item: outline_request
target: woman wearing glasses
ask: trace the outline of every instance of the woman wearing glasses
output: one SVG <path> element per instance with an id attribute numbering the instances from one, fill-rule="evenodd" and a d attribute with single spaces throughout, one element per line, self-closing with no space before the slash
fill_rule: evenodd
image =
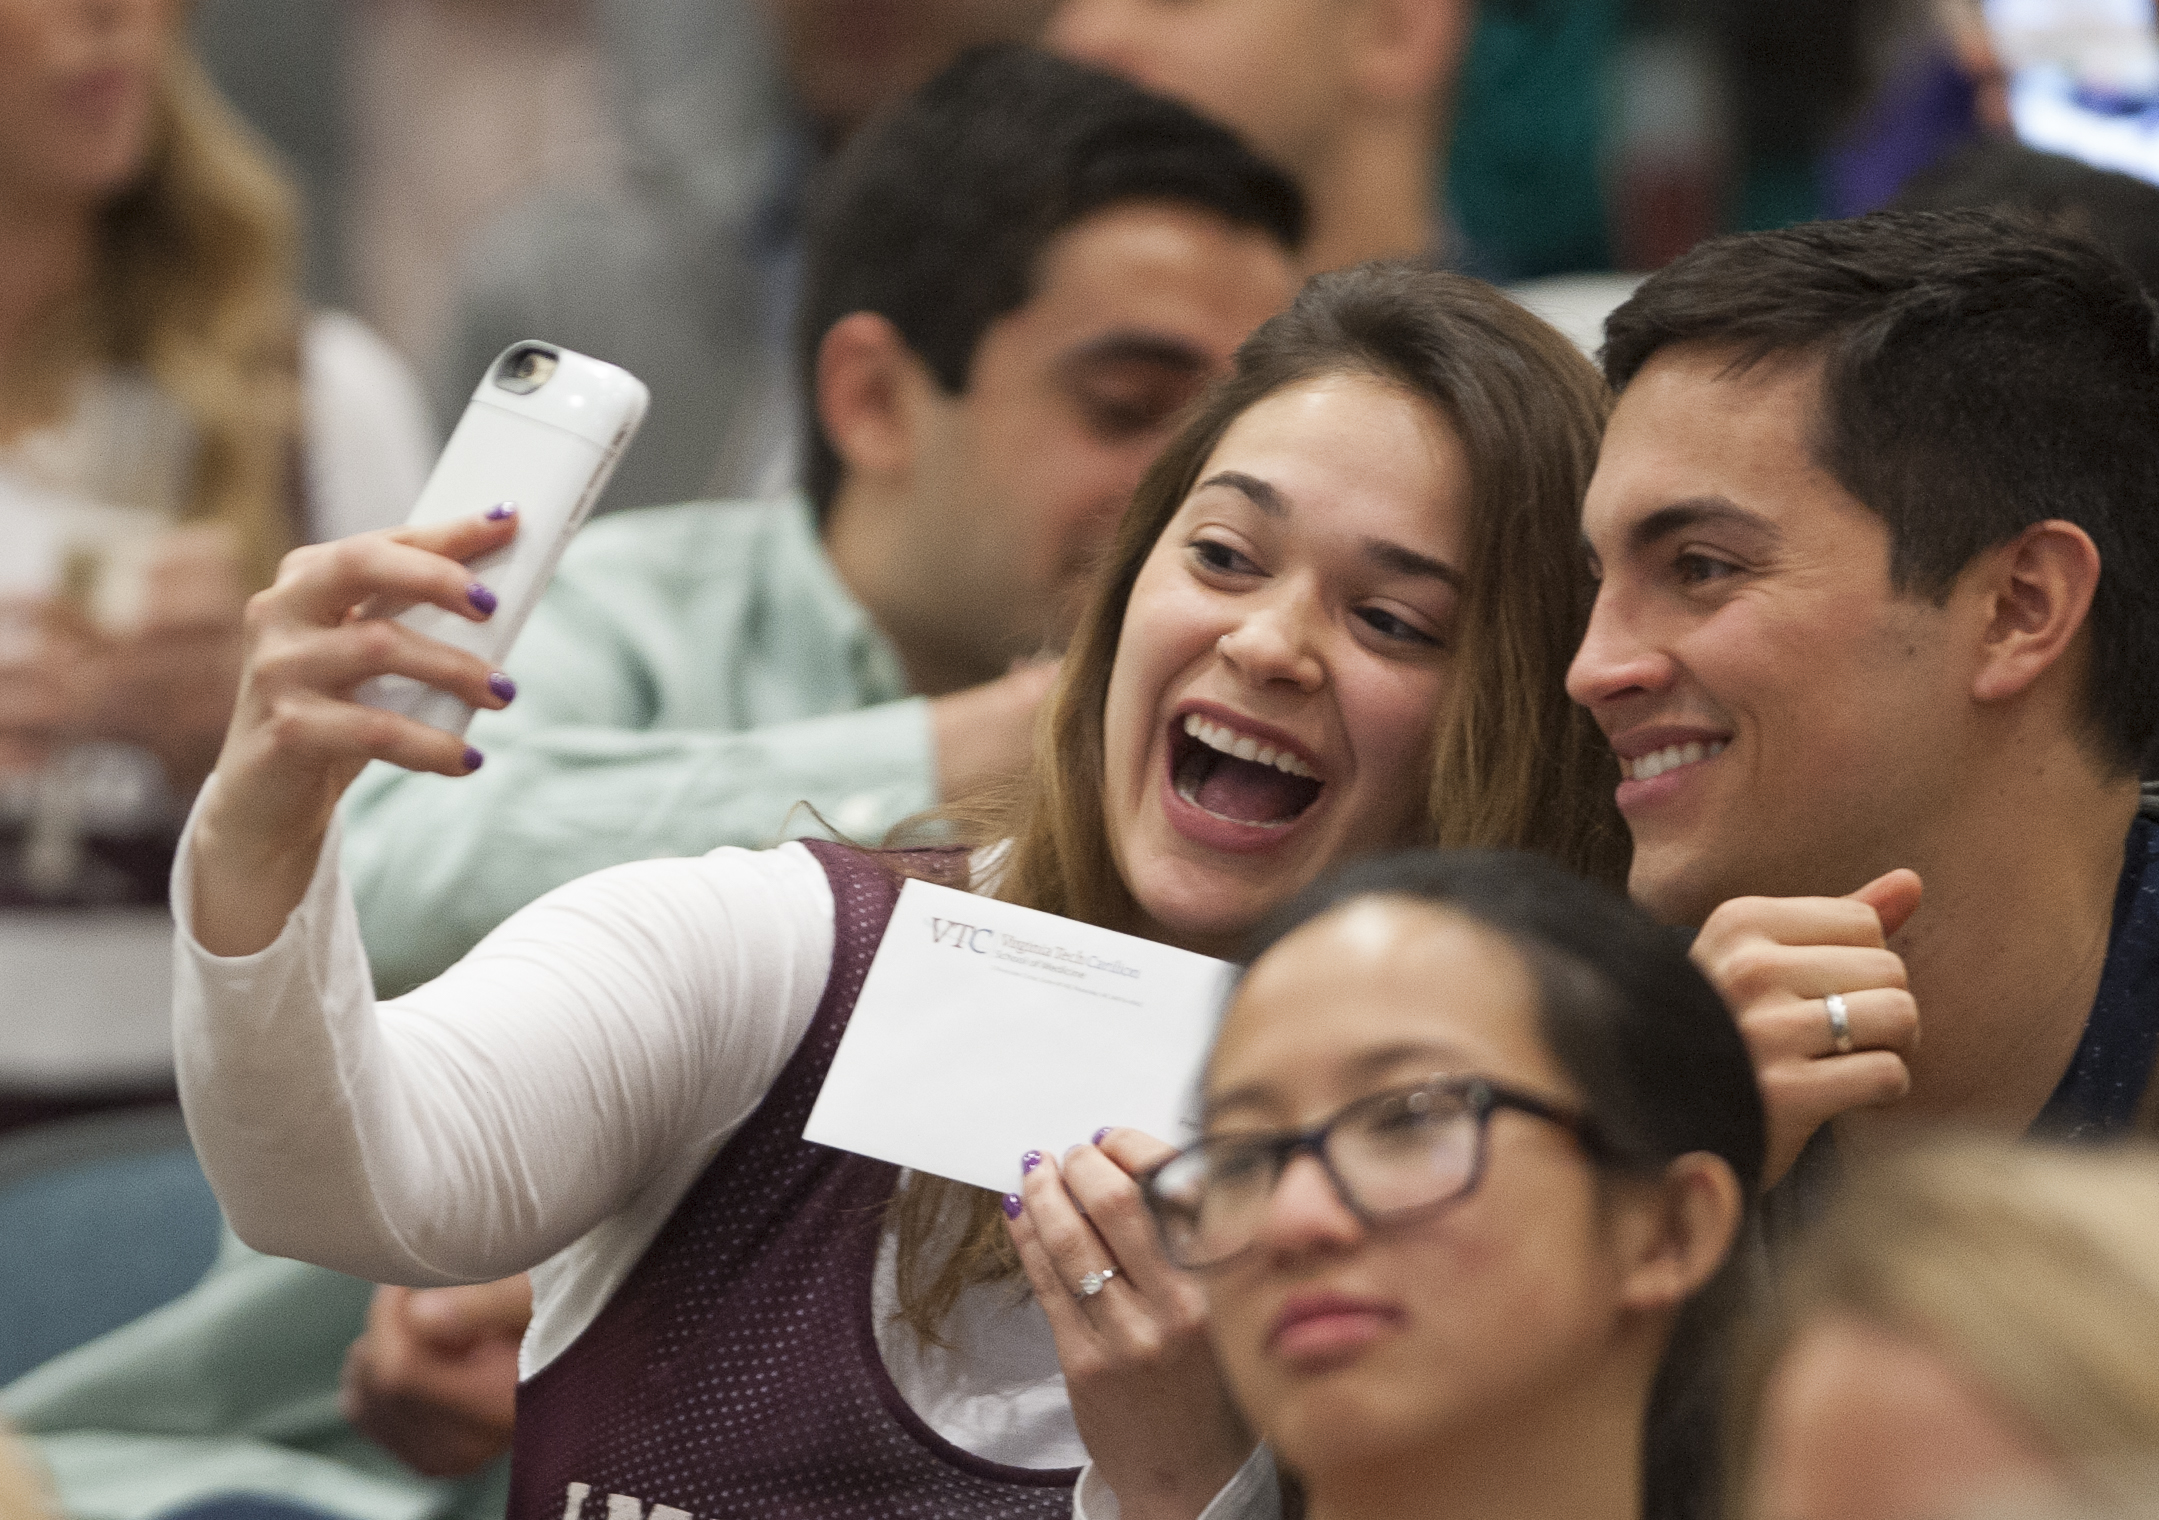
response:
<path id="1" fill-rule="evenodd" d="M 1253 1437 L 1220 1389 L 1192 1282 L 1131 1247 L 1113 1263 L 1083 1221 L 1064 1241 L 1071 1274 L 1026 1297 L 998 1196 L 805 1144 L 800 1133 L 908 867 L 967 877 L 964 855 L 885 857 L 823 844 L 628 865 L 567 886 L 515 916 L 436 982 L 377 1008 L 335 866 L 335 799 L 369 756 L 454 775 L 469 769 L 460 740 L 350 703 L 357 680 L 395 670 L 499 708 L 484 666 L 365 616 L 371 598 L 431 601 L 477 617 L 460 562 L 506 540 L 513 524 L 476 521 L 299 552 L 259 602 L 240 710 L 175 879 L 185 943 L 177 997 L 183 1088 L 200 1151 L 236 1230 L 255 1246 L 386 1282 L 473 1281 L 537 1267 L 518 1403 L 511 1520 L 591 1520 L 636 1503 L 699 1516 L 1045 1515 L 1070 1511 L 1082 1461 L 1125 1520 L 1192 1519 L 1246 1463 Z M 1322 278 L 1256 336 L 1136 493 L 1064 667 L 1032 783 L 973 837 L 1008 844 L 971 884 L 1005 899 L 1198 949 L 1226 952 L 1264 915 L 1346 857 L 1418 841 L 1534 847 L 1607 878 L 1619 874 L 1612 759 L 1560 685 L 1590 601 L 1574 517 L 1603 418 L 1604 388 L 1567 341 L 1486 286 L 1429 272 L 1376 267 Z M 1141 1214 L 1132 1179 L 1099 1154 L 1073 1191 L 1113 1214 Z"/>
<path id="2" fill-rule="evenodd" d="M 1200 1275 L 1220 1363 L 1240 1405 L 1307 1492 L 1313 1519 L 1439 1515 L 1624 1520 L 1716 1514 L 1716 1387 L 1725 1320 L 1742 1293 L 1734 1243 L 1763 1162 L 1763 1116 L 1750 1060 L 1725 1006 L 1671 940 L 1619 898 L 1526 856 L 1421 853 L 1368 860 L 1300 901 L 1269 934 L 1228 1009 L 1206 1072 L 1204 1137 L 1144 1178 L 1168 1257 Z"/>

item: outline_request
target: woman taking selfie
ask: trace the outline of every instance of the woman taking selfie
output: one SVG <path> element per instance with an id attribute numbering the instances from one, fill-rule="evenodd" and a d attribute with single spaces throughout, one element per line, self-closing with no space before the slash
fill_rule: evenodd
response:
<path id="1" fill-rule="evenodd" d="M 1145 1188 L 1170 1260 L 1199 1274 L 1221 1367 L 1241 1407 L 1306 1490 L 1312 1520 L 1438 1515 L 1624 1520 L 1717 1514 L 1716 1424 L 1725 1324 L 1742 1295 L 1738 1266 L 1725 1264 L 1763 1163 L 1764 1121 L 1751 1063 L 1731 1016 L 1679 946 L 1618 896 L 1523 855 L 1414 853 L 1364 861 L 1295 904 L 1266 934 L 1228 1009 L 1205 1071 L 1202 1139 L 1148 1172 Z"/>
<path id="2" fill-rule="evenodd" d="M 1059 1334 L 1030 1299 L 998 1197 L 802 1143 L 799 1136 L 907 868 L 966 877 L 966 855 L 891 857 L 818 843 L 625 866 L 572 884 L 517 915 L 438 981 L 378 1008 L 336 867 L 335 802 L 369 757 L 454 775 L 479 762 L 456 738 L 346 701 L 357 681 L 391 670 L 500 707 L 484 665 L 355 610 L 422 600 L 477 616 L 460 561 L 505 542 L 516 524 L 477 520 L 297 552 L 257 607 L 239 711 L 175 880 L 188 942 L 177 995 L 183 1089 L 202 1155 L 237 1230 L 255 1245 L 386 1282 L 471 1282 L 534 1267 L 535 1316 L 524 1345 L 512 1506 L 516 1520 L 597 1519 L 611 1491 L 706 1516 L 757 1503 L 834 1516 L 891 1512 L 897 1494 L 924 1513 L 1061 1514 L 1084 1459 L 1127 1518 L 1196 1514 L 1245 1462 L 1253 1441 L 1219 1389 L 1190 1280 L 1157 1266 L 1149 1234 L 1017 1233 L 1033 1269 L 1061 1274 Z M 1065 667 L 1028 788 L 969 842 L 1008 845 L 977 889 L 1046 910 L 1215 953 L 1342 858 L 1406 842 L 1532 846 L 1607 878 L 1621 866 L 1607 755 L 1560 685 L 1589 601 L 1573 517 L 1604 411 L 1600 383 L 1566 341 L 1483 285 L 1384 266 L 1323 278 L 1255 337 L 1136 494 Z M 1106 1203 L 1105 1229 L 1144 1221 L 1135 1185 L 1111 1155 L 1083 1146 L 1071 1190 Z M 1112 1259 L 1127 1270 L 1082 1305 L 1067 1295 Z"/>

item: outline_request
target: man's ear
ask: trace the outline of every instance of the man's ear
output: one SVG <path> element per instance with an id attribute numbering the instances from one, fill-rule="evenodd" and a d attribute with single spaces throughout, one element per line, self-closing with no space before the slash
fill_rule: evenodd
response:
<path id="1" fill-rule="evenodd" d="M 825 332 L 816 356 L 816 398 L 819 422 L 848 473 L 872 477 L 904 474 L 913 462 L 915 447 L 911 390 L 918 386 L 920 365 L 892 321 L 874 312 L 858 311 L 841 318 Z"/>
<path id="2" fill-rule="evenodd" d="M 1984 638 L 1971 692 L 1978 701 L 1998 701 L 2019 695 L 2061 659 L 2085 624 L 2101 571 L 2100 553 L 2083 529 L 2065 521 L 2049 520 L 2032 525 L 1974 567 L 1983 577 L 1977 589 L 1986 599 Z"/>
<path id="3" fill-rule="evenodd" d="M 1391 107 L 1416 106 L 1435 102 L 1450 91 L 1466 51 L 1475 16 L 1473 0 L 1356 0 L 1350 33 L 1351 79 L 1367 99 Z"/>
<path id="4" fill-rule="evenodd" d="M 1733 1248 L 1743 1209 L 1741 1188 L 1730 1164 L 1708 1152 L 1693 1152 L 1672 1161 L 1661 1179 L 1646 1190 L 1636 1216 L 1620 1234 L 1621 1302 L 1628 1308 L 1647 1314 L 1674 1310 L 1711 1279 Z"/>

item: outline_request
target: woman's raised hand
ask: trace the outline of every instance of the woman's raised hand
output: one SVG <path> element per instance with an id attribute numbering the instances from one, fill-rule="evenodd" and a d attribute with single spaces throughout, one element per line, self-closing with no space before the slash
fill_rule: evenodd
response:
<path id="1" fill-rule="evenodd" d="M 1203 1300 L 1195 1280 L 1165 1259 L 1134 1176 L 1171 1155 L 1172 1148 L 1135 1130 L 1115 1129 L 1057 1159 L 1041 1156 L 1028 1165 L 1017 1207 L 1008 1199 L 1009 1231 L 1056 1339 L 1074 1417 L 1099 1477 L 1117 1496 L 1121 1520 L 1193 1520 L 1236 1473 L 1255 1447 L 1255 1438 L 1231 1402 L 1205 1334 Z"/>
<path id="2" fill-rule="evenodd" d="M 461 563 L 508 543 L 518 529 L 513 515 L 368 533 L 286 555 L 275 583 L 248 604 L 243 664 L 235 708 L 216 767 L 214 788 L 195 824 L 193 842 L 193 931 L 206 950 L 228 957 L 255 953 L 274 941 L 311 880 L 337 800 L 369 760 L 381 759 L 415 770 L 462 776 L 480 760 L 457 736 L 352 700 L 356 687 L 379 674 L 405 675 L 452 693 L 474 707 L 501 708 L 512 693 L 506 679 L 477 657 L 414 632 L 392 619 L 405 608 L 426 602 L 479 622 L 492 615 L 494 598 Z"/>

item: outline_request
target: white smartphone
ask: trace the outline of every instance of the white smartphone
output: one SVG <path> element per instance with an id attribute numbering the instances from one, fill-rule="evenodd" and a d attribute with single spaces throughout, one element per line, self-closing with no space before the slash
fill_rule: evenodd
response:
<path id="1" fill-rule="evenodd" d="M 477 515 L 501 503 L 515 504 L 521 526 L 510 545 L 471 561 L 472 576 L 497 597 L 497 608 L 488 620 L 476 623 L 430 604 L 412 608 L 397 619 L 416 631 L 471 652 L 499 669 L 575 531 L 581 526 L 644 417 L 650 394 L 641 382 L 620 368 L 551 344 L 525 340 L 506 349 L 483 376 L 407 520 L 413 526 Z M 410 677 L 386 674 L 363 683 L 354 698 L 462 736 L 475 710 L 461 699 Z"/>

